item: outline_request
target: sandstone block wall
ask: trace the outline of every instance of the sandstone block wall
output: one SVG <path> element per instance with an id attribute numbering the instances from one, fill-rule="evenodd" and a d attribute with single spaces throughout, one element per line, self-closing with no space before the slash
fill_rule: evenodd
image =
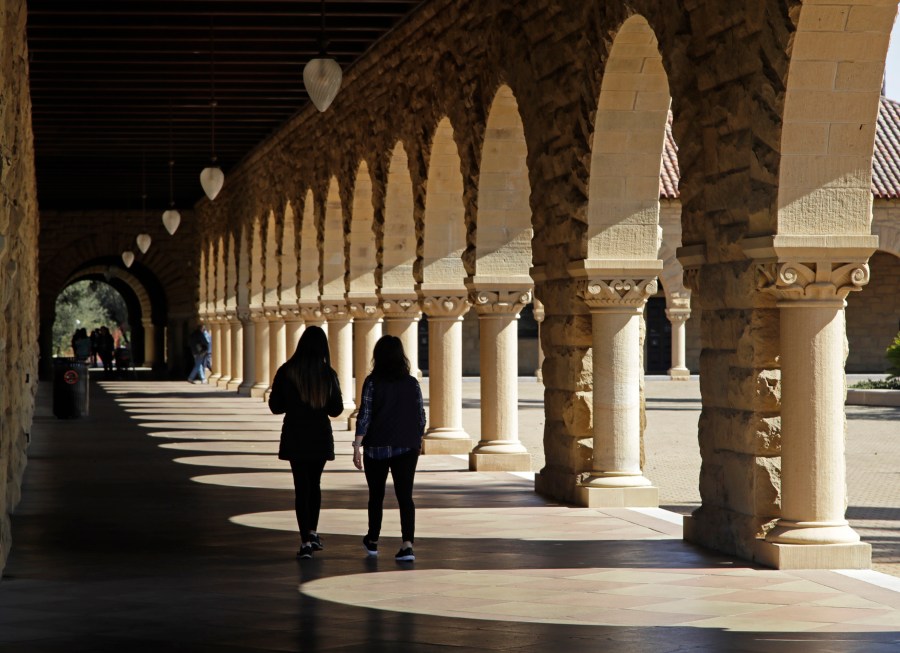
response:
<path id="1" fill-rule="evenodd" d="M 12 542 L 9 516 L 19 502 L 22 478 L 26 463 L 26 449 L 32 422 L 37 378 L 37 351 L 38 309 L 37 284 L 38 223 L 30 97 L 28 82 L 28 57 L 25 37 L 26 9 L 24 0 L 0 0 L 0 572 L 5 564 Z"/>
<path id="2" fill-rule="evenodd" d="M 884 252 L 878 252 L 870 258 L 871 279 L 868 285 L 860 292 L 851 293 L 847 299 L 846 317 L 849 352 L 846 367 L 848 373 L 886 372 L 888 366 L 884 350 L 890 345 L 900 329 L 900 258 Z"/>

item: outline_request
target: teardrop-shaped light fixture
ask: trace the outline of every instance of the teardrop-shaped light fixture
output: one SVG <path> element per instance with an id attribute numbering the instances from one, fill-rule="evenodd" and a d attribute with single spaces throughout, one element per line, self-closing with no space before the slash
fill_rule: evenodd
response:
<path id="1" fill-rule="evenodd" d="M 305 88 L 312 102 L 320 112 L 324 112 L 329 107 L 339 91 L 342 79 L 342 72 L 340 66 L 334 59 L 326 57 L 321 57 L 311 60 L 304 66 L 303 77 Z"/>
<path id="2" fill-rule="evenodd" d="M 181 219 L 180 213 L 175 209 L 169 209 L 164 212 L 162 216 L 163 224 L 170 235 L 174 235 L 180 223 Z"/>
<path id="3" fill-rule="evenodd" d="M 152 240 L 150 235 L 146 233 L 142 233 L 137 236 L 136 241 L 138 249 L 143 253 L 147 252 L 151 244 Z"/>
<path id="4" fill-rule="evenodd" d="M 127 250 L 122 253 L 121 257 L 124 264 L 126 268 L 130 268 L 134 261 L 135 257 L 134 252 Z"/>
<path id="5" fill-rule="evenodd" d="M 211 166 L 203 169 L 200 174 L 200 183 L 205 193 L 210 200 L 214 200 L 222 189 L 225 179 L 223 171 L 217 166 Z"/>

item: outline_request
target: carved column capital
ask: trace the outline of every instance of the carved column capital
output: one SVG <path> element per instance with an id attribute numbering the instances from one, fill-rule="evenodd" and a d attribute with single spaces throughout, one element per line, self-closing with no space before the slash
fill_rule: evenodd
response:
<path id="1" fill-rule="evenodd" d="M 262 307 L 252 307 L 250 310 L 250 320 L 257 323 L 266 322 L 267 318 L 265 312 Z"/>
<path id="2" fill-rule="evenodd" d="M 321 306 L 317 304 L 298 305 L 300 318 L 305 322 L 319 322 L 324 319 L 324 317 Z"/>
<path id="3" fill-rule="evenodd" d="M 603 310 L 632 310 L 641 312 L 648 298 L 655 294 L 658 288 L 656 276 L 651 278 L 641 279 L 618 278 L 614 279 L 589 279 L 584 289 L 580 294 L 583 300 L 592 312 Z"/>
<path id="4" fill-rule="evenodd" d="M 272 321 L 276 321 L 284 317 L 284 312 L 278 307 L 274 307 L 270 306 L 265 308 L 264 313 L 267 320 Z"/>
<path id="5" fill-rule="evenodd" d="M 246 324 L 251 321 L 251 312 L 249 308 L 241 307 L 236 310 L 236 317 L 241 323 Z"/>
<path id="6" fill-rule="evenodd" d="M 344 302 L 331 302 L 323 301 L 321 305 L 321 312 L 325 320 L 332 321 L 342 321 L 351 319 L 351 315 L 348 310 L 348 305 Z"/>
<path id="7" fill-rule="evenodd" d="M 470 309 L 470 304 L 466 296 L 462 295 L 443 295 L 441 296 L 427 296 L 422 299 L 422 308 L 424 313 L 430 318 L 460 318 Z"/>
<path id="8" fill-rule="evenodd" d="M 370 298 L 357 298 L 349 302 L 347 307 L 350 314 L 355 320 L 366 321 L 379 320 L 383 315 L 382 310 L 378 305 L 376 296 Z"/>
<path id="9" fill-rule="evenodd" d="M 690 309 L 676 308 L 666 309 L 665 313 L 671 324 L 683 324 L 691 317 L 691 313 Z"/>
<path id="10" fill-rule="evenodd" d="M 524 306 L 530 302 L 532 297 L 532 290 L 528 288 L 495 290 L 473 288 L 470 294 L 470 299 L 479 315 L 518 315 Z"/>
<path id="11" fill-rule="evenodd" d="M 381 306 L 385 319 L 406 319 L 417 320 L 421 318 L 422 311 L 417 297 L 383 297 Z"/>
<path id="12" fill-rule="evenodd" d="M 772 294 L 782 303 L 789 305 L 796 302 L 837 303 L 843 306 L 849 292 L 861 290 L 869 281 L 870 273 L 868 263 L 862 261 L 848 262 L 836 262 L 825 260 L 810 262 L 801 262 L 797 260 L 759 263 L 757 269 L 759 274 L 758 285 L 759 289 Z"/>

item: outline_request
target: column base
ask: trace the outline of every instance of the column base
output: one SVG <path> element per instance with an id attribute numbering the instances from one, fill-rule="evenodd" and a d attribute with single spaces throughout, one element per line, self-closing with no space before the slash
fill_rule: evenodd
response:
<path id="1" fill-rule="evenodd" d="M 249 396 L 255 398 L 262 398 L 265 394 L 268 388 L 268 384 L 254 384 L 250 389 Z"/>
<path id="2" fill-rule="evenodd" d="M 456 455 L 469 454 L 472 450 L 473 445 L 469 435 L 462 431 L 445 432 L 440 432 L 439 436 L 428 435 L 427 432 L 422 441 L 422 455 Z M 457 434 L 450 437 L 446 437 L 452 433 Z"/>
<path id="3" fill-rule="evenodd" d="M 210 385 L 218 385 L 218 383 L 221 378 L 221 374 L 215 374 L 210 376 L 209 377 L 208 375 L 207 380 Z"/>
<path id="4" fill-rule="evenodd" d="M 239 377 L 238 379 L 232 379 L 227 382 L 226 389 L 229 391 L 238 391 L 243 382 Z"/>
<path id="5" fill-rule="evenodd" d="M 672 380 L 689 380 L 691 375 L 690 371 L 686 368 L 672 368 L 668 370 L 668 374 Z"/>
<path id="6" fill-rule="evenodd" d="M 252 384 L 248 384 L 242 383 L 237 389 L 239 396 L 251 397 Z"/>
<path id="7" fill-rule="evenodd" d="M 271 393 L 272 389 L 270 385 L 265 391 L 263 395 L 263 399 L 267 402 Z"/>
<path id="8" fill-rule="evenodd" d="M 228 377 L 220 377 L 216 382 L 217 387 L 222 388 L 227 388 L 228 383 L 231 379 Z"/>
<path id="9" fill-rule="evenodd" d="M 850 544 L 781 544 L 758 540 L 754 548 L 754 558 L 761 563 L 776 569 L 871 569 L 871 544 L 859 542 Z"/>
<path id="10" fill-rule="evenodd" d="M 347 418 L 348 429 L 352 431 L 356 431 L 355 430 L 359 411 L 357 407 Z"/>
<path id="11" fill-rule="evenodd" d="M 474 451 L 469 453 L 469 467 L 470 471 L 490 472 L 526 472 L 531 471 L 531 455 L 528 453 L 477 453 Z"/>
<path id="12" fill-rule="evenodd" d="M 658 487 L 652 486 L 607 488 L 591 487 L 580 485 L 575 488 L 576 494 L 576 504 L 591 508 L 602 508 L 659 507 Z"/>

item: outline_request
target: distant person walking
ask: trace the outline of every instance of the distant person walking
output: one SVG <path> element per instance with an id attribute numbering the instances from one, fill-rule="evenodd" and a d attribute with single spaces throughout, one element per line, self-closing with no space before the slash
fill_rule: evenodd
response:
<path id="1" fill-rule="evenodd" d="M 99 327 L 97 342 L 97 353 L 102 363 L 105 372 L 110 374 L 113 370 L 113 362 L 114 343 L 113 336 L 106 325 Z"/>
<path id="2" fill-rule="evenodd" d="M 421 389 L 416 378 L 410 375 L 410 366 L 399 337 L 385 335 L 377 341 L 373 353 L 373 370 L 364 382 L 353 447 L 353 461 L 357 469 L 364 469 L 369 490 L 368 513 L 368 531 L 362 543 L 370 556 L 377 556 L 383 513 L 383 503 L 388 472 L 392 478 L 400 512 L 402 545 L 395 557 L 397 561 L 414 561 L 415 505 L 412 497 L 414 478 L 426 421 Z"/>
<path id="3" fill-rule="evenodd" d="M 75 331 L 72 341 L 73 354 L 76 361 L 83 362 L 87 362 L 91 354 L 91 341 L 85 328 L 80 328 Z"/>
<path id="4" fill-rule="evenodd" d="M 201 383 L 206 383 L 205 372 L 205 361 L 208 349 L 207 341 L 201 326 L 197 326 L 195 330 L 189 335 L 188 343 L 194 363 L 191 371 L 188 377 L 188 382 L 193 383 L 197 380 Z"/>
<path id="5" fill-rule="evenodd" d="M 321 327 L 309 326 L 303 332 L 294 355 L 277 370 L 268 402 L 272 414 L 285 414 L 281 435 L 278 458 L 290 462 L 295 490 L 295 510 L 301 541 L 298 558 L 310 559 L 314 550 L 323 550 L 324 544 L 317 531 L 321 504 L 321 478 L 326 461 L 335 460 L 333 432 L 329 416 L 336 417 L 343 412 L 343 401 L 337 375 L 331 367 L 327 337 Z"/>

